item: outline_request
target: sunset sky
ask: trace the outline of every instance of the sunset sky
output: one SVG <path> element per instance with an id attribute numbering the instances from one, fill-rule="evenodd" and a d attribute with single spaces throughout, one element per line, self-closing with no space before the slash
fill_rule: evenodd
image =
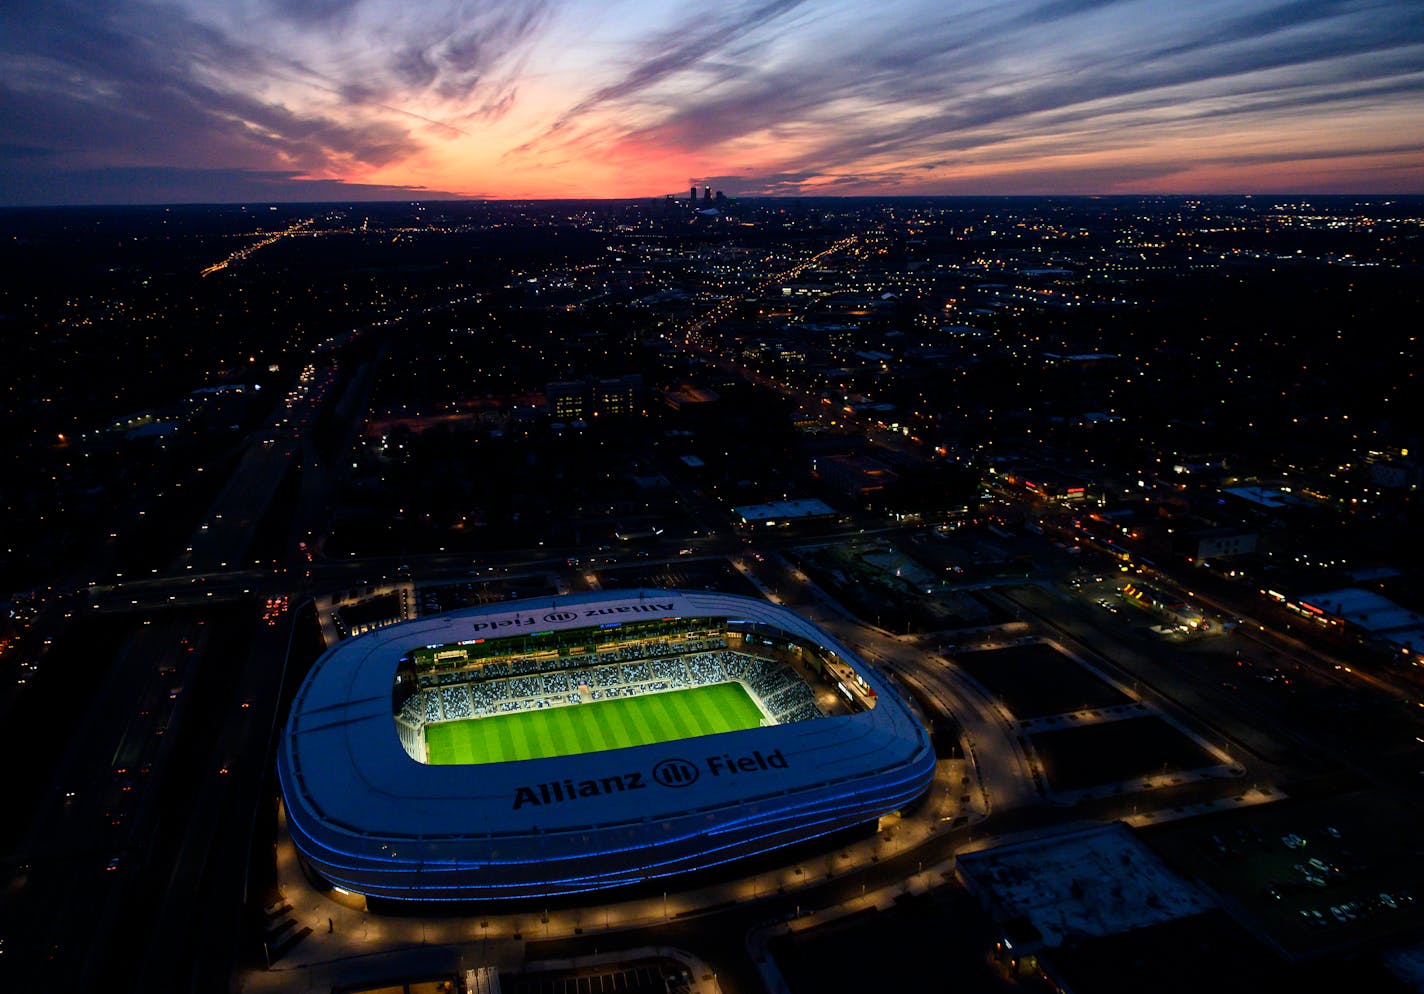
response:
<path id="1" fill-rule="evenodd" d="M 472 197 L 651 197 L 707 183 L 732 195 L 1306 192 L 1424 193 L 1424 9 L 1418 1 L 1184 0 L 730 0 L 422 0 L 5 0 L 0 15 L 0 204 Z"/>

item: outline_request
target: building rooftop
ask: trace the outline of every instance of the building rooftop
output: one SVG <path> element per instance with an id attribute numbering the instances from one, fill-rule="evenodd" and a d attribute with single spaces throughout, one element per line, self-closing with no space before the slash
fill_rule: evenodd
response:
<path id="1" fill-rule="evenodd" d="M 959 856 L 959 872 L 970 889 L 986 901 L 998 920 L 1026 919 L 1041 935 L 1044 946 L 1055 947 L 1072 938 L 1107 936 L 1200 913 L 1214 907 L 1212 899 L 1171 870 L 1124 826 L 1116 824 L 1013 843 Z"/>
<path id="2" fill-rule="evenodd" d="M 1391 633 L 1424 625 L 1424 616 L 1398 605 L 1378 593 L 1358 588 L 1345 588 L 1332 591 L 1304 596 L 1300 601 L 1375 634 Z"/>
<path id="3" fill-rule="evenodd" d="M 746 523 L 761 523 L 775 520 L 814 517 L 836 514 L 835 510 L 819 499 L 798 499 L 769 502 L 761 504 L 737 506 L 733 508 L 733 512 Z"/>
<path id="4" fill-rule="evenodd" d="M 1224 488 L 1224 492 L 1265 508 L 1276 509 L 1298 504 L 1299 500 L 1278 490 L 1256 486 L 1235 487 Z"/>

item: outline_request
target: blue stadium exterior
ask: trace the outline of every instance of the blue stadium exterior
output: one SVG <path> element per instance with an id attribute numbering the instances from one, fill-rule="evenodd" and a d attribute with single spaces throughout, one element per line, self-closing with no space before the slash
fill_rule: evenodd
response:
<path id="1" fill-rule="evenodd" d="M 868 823 L 923 797 L 933 778 L 935 760 L 927 732 L 896 689 L 839 642 L 792 611 L 763 601 L 723 594 L 668 591 L 619 591 L 503 604 L 399 624 L 340 643 L 319 659 L 295 698 L 279 754 L 278 769 L 289 832 L 308 871 L 345 890 L 375 898 L 429 902 L 539 898 L 619 887 L 700 870 Z M 392 687 L 398 662 L 411 648 L 545 629 L 589 627 L 612 618 L 719 618 L 815 643 L 852 668 L 878 700 L 870 710 L 646 746 L 489 765 L 427 765 L 412 759 L 398 739 L 392 715 Z"/>

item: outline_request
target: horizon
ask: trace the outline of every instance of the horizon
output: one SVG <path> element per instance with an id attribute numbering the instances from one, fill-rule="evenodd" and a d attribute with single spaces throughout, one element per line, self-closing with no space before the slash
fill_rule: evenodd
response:
<path id="1" fill-rule="evenodd" d="M 1199 200 L 1206 201 L 1299 198 L 1372 201 L 1424 200 L 1424 192 L 1368 192 L 1334 191 L 1304 192 L 1287 190 L 1263 192 L 1112 193 L 914 194 L 772 194 L 728 195 L 725 202 L 828 201 L 861 202 L 908 201 L 1103 201 Z M 673 202 L 687 204 L 688 197 L 669 193 L 618 197 L 459 197 L 423 198 L 410 196 L 375 199 L 158 201 L 0 204 L 0 212 L 102 209 L 241 208 L 256 207 L 276 208 L 357 207 L 414 205 L 617 204 L 630 205 Z"/>

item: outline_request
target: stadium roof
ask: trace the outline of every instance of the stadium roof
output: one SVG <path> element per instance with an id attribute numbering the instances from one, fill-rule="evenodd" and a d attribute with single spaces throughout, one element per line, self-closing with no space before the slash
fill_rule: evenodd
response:
<path id="1" fill-rule="evenodd" d="M 779 795 L 901 768 L 924 752 L 926 733 L 890 683 L 835 639 L 790 610 L 763 601 L 732 595 L 661 590 L 580 594 L 477 608 L 391 626 L 339 643 L 318 660 L 294 702 L 284 745 L 284 796 L 306 816 L 359 840 L 483 836 L 573 831 L 582 826 L 644 823 L 661 815 L 732 807 L 750 798 Z M 398 662 L 409 650 L 425 646 L 648 619 L 713 617 L 764 624 L 823 646 L 849 664 L 876 692 L 880 704 L 870 711 L 624 749 L 495 764 L 425 765 L 411 758 L 400 743 L 392 711 L 392 690 Z M 768 755 L 778 749 L 786 760 L 783 768 L 704 777 L 686 790 L 654 789 L 637 793 L 607 792 L 553 804 L 513 806 L 517 789 L 557 781 L 617 776 L 628 771 L 647 771 L 668 757 L 700 762 L 709 755 Z"/>

